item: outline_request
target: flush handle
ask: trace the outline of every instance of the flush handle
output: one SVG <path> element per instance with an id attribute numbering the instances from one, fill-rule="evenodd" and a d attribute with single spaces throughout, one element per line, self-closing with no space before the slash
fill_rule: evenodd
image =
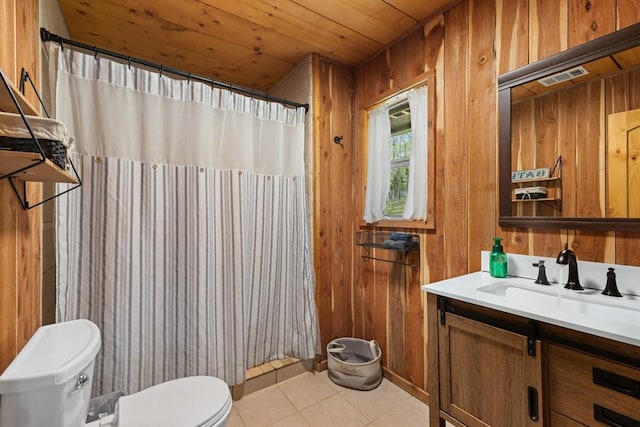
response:
<path id="1" fill-rule="evenodd" d="M 78 377 L 75 385 L 73 389 L 69 392 L 69 396 L 70 396 L 76 393 L 86 386 L 89 382 L 90 379 L 88 374 L 84 373 L 81 373 Z"/>

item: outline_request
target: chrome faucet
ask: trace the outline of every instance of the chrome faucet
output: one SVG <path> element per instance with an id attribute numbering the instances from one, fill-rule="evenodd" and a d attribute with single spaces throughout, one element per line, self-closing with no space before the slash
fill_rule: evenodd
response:
<path id="1" fill-rule="evenodd" d="M 564 287 L 573 290 L 582 290 L 584 289 L 580 284 L 578 275 L 577 260 L 575 253 L 569 249 L 566 243 L 563 250 L 558 254 L 556 262 L 562 265 L 568 265 L 568 270 L 569 270 L 567 282 Z"/>

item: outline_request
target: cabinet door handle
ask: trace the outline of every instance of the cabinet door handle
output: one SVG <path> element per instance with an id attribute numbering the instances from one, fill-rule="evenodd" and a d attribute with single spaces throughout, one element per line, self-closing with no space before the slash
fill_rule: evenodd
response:
<path id="1" fill-rule="evenodd" d="M 613 427 L 640 427 L 640 420 L 636 420 L 624 415 L 609 409 L 596 404 L 594 404 L 594 419 L 601 422 Z"/>
<path id="2" fill-rule="evenodd" d="M 539 417 L 538 410 L 538 393 L 535 387 L 529 386 L 528 389 L 528 410 L 529 418 L 534 421 L 538 421 Z"/>
<path id="3" fill-rule="evenodd" d="M 593 370 L 593 382 L 598 385 L 611 389 L 630 396 L 640 399 L 640 381 L 639 381 L 626 377 L 594 367 Z"/>

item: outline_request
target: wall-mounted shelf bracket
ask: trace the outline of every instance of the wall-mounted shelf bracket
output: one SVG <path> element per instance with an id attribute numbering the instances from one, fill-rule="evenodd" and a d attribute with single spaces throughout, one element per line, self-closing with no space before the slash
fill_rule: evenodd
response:
<path id="1" fill-rule="evenodd" d="M 57 197 L 81 186 L 82 182 L 71 159 L 69 161 L 75 175 L 75 178 L 56 166 L 46 158 L 44 151 L 31 126 L 9 81 L 2 70 L 0 68 L 0 77 L 12 103 L 14 111 L 19 114 L 38 151 L 31 152 L 39 158 L 31 158 L 27 164 L 0 176 L 0 180 L 7 178 L 11 185 L 21 205 L 24 210 L 29 210 Z M 59 172 L 63 177 L 65 182 L 71 182 L 76 183 L 76 185 L 39 202 L 34 204 L 30 204 L 26 196 L 26 180 L 34 180 L 30 176 L 23 181 L 21 196 L 15 181 L 21 178 L 19 174 L 26 172 L 42 165 Z M 50 117 L 36 88 L 27 71 L 23 68 L 21 73 L 19 89 L 20 93 L 24 95 L 24 90 L 25 82 L 29 82 L 35 93 L 47 117 Z M 56 181 L 47 179 L 39 181 Z"/>
<path id="2" fill-rule="evenodd" d="M 17 187 L 16 178 L 11 176 L 7 178 L 23 209 L 28 210 L 32 209 L 71 191 L 81 186 L 81 181 L 79 176 L 74 165 L 70 162 L 73 169 L 75 175 L 79 183 L 72 187 L 57 193 L 49 197 L 34 204 L 30 204 L 27 199 L 26 188 L 26 181 L 22 181 L 22 198 Z"/>
<path id="3" fill-rule="evenodd" d="M 33 91 L 37 97 L 44 113 L 49 118 L 50 116 L 39 93 L 36 88 L 33 81 L 25 68 L 21 68 L 21 75 L 19 87 L 19 91 L 25 96 L 25 82 L 29 82 L 31 87 Z"/>

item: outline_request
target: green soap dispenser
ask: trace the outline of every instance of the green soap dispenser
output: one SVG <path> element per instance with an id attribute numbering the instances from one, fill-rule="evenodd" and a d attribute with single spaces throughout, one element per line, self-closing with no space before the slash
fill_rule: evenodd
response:
<path id="1" fill-rule="evenodd" d="M 507 277 L 507 257 L 505 253 L 501 244 L 502 238 L 494 238 L 494 244 L 492 250 L 490 254 L 490 276 L 498 278 L 503 278 Z"/>

